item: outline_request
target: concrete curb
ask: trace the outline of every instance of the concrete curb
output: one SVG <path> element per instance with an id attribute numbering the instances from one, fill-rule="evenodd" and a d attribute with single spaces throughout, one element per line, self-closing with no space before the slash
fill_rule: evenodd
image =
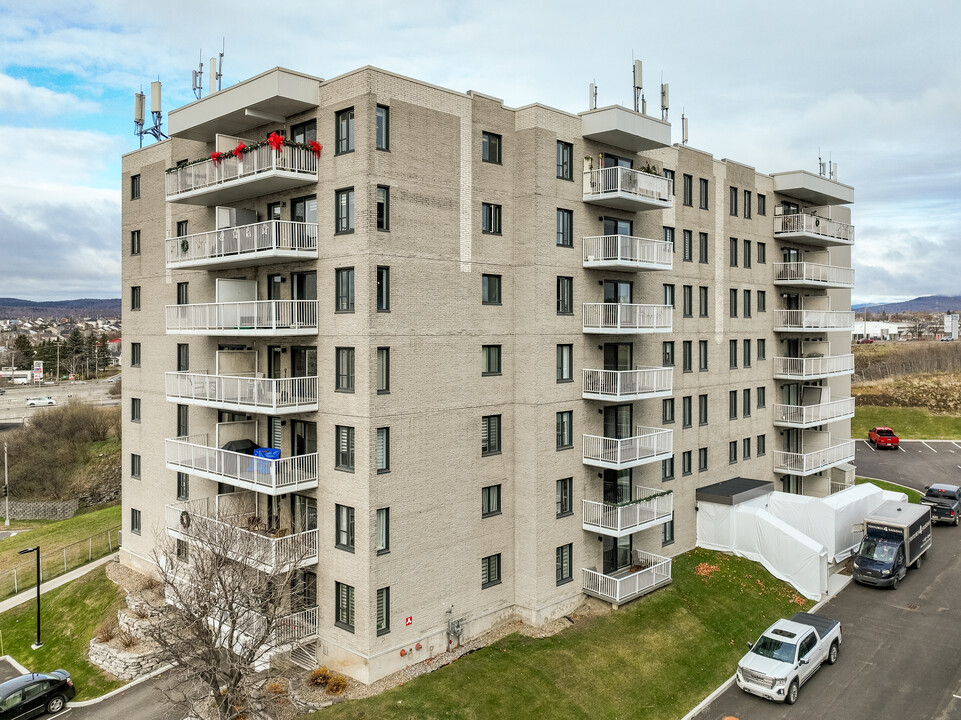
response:
<path id="1" fill-rule="evenodd" d="M 70 702 L 68 707 L 85 707 L 97 704 L 105 700 L 125 692 L 133 687 L 173 669 L 174 665 L 166 665 L 149 674 L 136 679 L 123 686 L 105 694 L 97 698 L 79 702 Z"/>
<path id="2" fill-rule="evenodd" d="M 5 660 L 7 661 L 16 668 L 20 670 L 22 675 L 31 672 L 23 666 L 12 657 L 13 656 L 5 655 L 0 657 L 0 661 Z"/>
<path id="3" fill-rule="evenodd" d="M 60 587 L 110 562 L 117 560 L 119 556 L 119 550 L 93 561 L 48 581 L 43 582 L 40 587 L 41 595 Z M 27 590 L 0 601 L 0 614 L 36 597 L 36 586 Z"/>

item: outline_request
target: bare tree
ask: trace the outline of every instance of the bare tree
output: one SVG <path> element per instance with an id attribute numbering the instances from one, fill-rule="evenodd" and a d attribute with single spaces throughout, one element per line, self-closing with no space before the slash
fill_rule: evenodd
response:
<path id="1" fill-rule="evenodd" d="M 220 720 L 236 720 L 252 709 L 252 676 L 268 665 L 270 656 L 279 650 L 316 633 L 317 608 L 306 607 L 304 589 L 297 568 L 316 554 L 316 532 L 273 537 L 259 526 L 259 518 L 238 516 L 216 519 L 205 512 L 205 501 L 167 506 L 167 529 L 154 553 L 164 596 L 157 621 L 151 626 L 150 638 L 158 644 L 163 661 L 178 665 L 183 680 L 170 698 L 187 705 L 194 714 L 205 718 L 204 708 L 214 707 Z"/>

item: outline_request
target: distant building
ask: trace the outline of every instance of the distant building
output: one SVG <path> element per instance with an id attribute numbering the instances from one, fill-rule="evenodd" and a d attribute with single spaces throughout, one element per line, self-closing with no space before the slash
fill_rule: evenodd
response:
<path id="1" fill-rule="evenodd" d="M 959 337 L 959 314 L 945 314 L 944 319 L 944 329 L 945 337 L 952 340 L 957 340 Z"/>

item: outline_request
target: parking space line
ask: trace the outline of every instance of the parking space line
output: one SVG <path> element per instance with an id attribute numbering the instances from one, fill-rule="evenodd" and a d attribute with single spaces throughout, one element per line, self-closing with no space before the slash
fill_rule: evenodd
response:
<path id="1" fill-rule="evenodd" d="M 932 451 L 932 452 L 937 453 L 937 451 L 925 442 L 923 441 L 921 441 L 923 445 Z"/>
<path id="2" fill-rule="evenodd" d="M 862 440 L 867 447 L 873 452 L 875 451 L 870 442 L 866 440 Z"/>
<path id="3" fill-rule="evenodd" d="M 953 442 L 951 443 L 960 449 L 961 449 L 961 444 L 960 446 L 957 442 Z"/>
<path id="4" fill-rule="evenodd" d="M 902 447 L 899 445 L 899 448 L 901 451 L 906 453 L 906 450 Z"/>

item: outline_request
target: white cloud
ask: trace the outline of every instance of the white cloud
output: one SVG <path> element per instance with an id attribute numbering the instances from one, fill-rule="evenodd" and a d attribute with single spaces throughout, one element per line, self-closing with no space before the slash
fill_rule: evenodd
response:
<path id="1" fill-rule="evenodd" d="M 98 104 L 88 100 L 82 100 L 71 93 L 57 92 L 44 87 L 35 86 L 24 80 L 0 73 L 0 113 L 27 116 L 39 116 L 49 117 L 62 116 L 67 113 L 81 114 L 94 113 L 100 109 Z"/>

